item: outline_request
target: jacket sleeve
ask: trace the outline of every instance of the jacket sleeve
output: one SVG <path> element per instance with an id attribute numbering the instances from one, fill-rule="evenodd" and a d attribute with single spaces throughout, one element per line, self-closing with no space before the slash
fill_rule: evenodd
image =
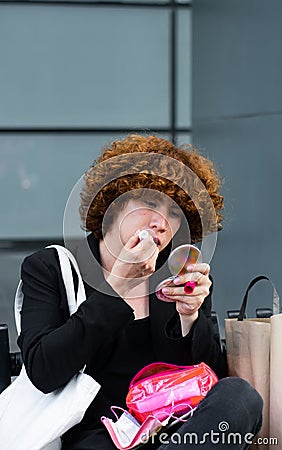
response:
<path id="1" fill-rule="evenodd" d="M 219 378 L 227 376 L 227 368 L 226 359 L 215 336 L 211 316 L 211 293 L 205 300 L 199 311 L 199 315 L 188 334 L 184 337 L 182 337 L 181 330 L 181 324 L 178 312 L 175 314 L 167 324 L 166 331 L 167 337 L 176 341 L 186 355 L 189 364 L 197 364 L 201 362 L 204 362 L 212 368 Z"/>
<path id="2" fill-rule="evenodd" d="M 45 393 L 52 391 L 68 382 L 72 377 L 76 373 L 96 355 L 107 340 L 113 339 L 120 331 L 133 317 L 133 311 L 112 289 L 112 296 L 103 294 L 103 289 L 99 289 L 92 294 L 81 304 L 76 313 L 69 317 L 62 305 L 62 295 L 60 285 L 60 274 L 46 261 L 36 253 L 23 261 L 21 274 L 23 285 L 24 300 L 21 315 L 21 332 L 18 341 L 27 373 L 34 385 Z M 111 288 L 107 284 L 107 291 L 111 293 Z"/>

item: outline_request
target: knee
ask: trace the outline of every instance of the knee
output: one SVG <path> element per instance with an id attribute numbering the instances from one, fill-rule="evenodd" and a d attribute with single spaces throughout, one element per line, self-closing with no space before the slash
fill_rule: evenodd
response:
<path id="1" fill-rule="evenodd" d="M 216 391 L 220 394 L 222 401 L 226 401 L 230 408 L 230 403 L 242 404 L 246 405 L 248 409 L 261 413 L 263 406 L 263 402 L 262 398 L 258 392 L 245 380 L 237 377 L 226 377 L 228 378 L 221 379 L 214 387 Z"/>

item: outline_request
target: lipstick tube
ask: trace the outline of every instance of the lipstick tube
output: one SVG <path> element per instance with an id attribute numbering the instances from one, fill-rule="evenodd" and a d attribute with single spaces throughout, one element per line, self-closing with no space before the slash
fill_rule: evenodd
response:
<path id="1" fill-rule="evenodd" d="M 192 294 L 197 284 L 195 281 L 188 281 L 190 282 L 186 282 L 184 286 L 184 292 L 187 294 Z"/>

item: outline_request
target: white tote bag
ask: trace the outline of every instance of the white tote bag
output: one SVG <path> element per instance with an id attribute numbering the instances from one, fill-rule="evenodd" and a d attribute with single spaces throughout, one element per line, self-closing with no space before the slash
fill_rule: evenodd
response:
<path id="1" fill-rule="evenodd" d="M 73 426 L 81 421 L 86 410 L 100 389 L 100 385 L 91 377 L 84 373 L 84 369 L 78 373 L 63 387 L 51 393 L 45 394 L 38 390 L 30 381 L 23 366 L 20 374 L 16 379 L 0 396 L 0 444 L 1 450 L 59 450 L 61 446 L 60 436 Z M 58 251 L 62 275 L 66 290 L 70 314 L 74 313 L 78 307 L 86 298 L 83 283 L 76 260 L 68 250 L 60 246 L 53 245 L 46 248 L 53 247 Z M 22 285 L 21 280 L 17 289 L 15 300 L 15 317 L 18 334 L 20 331 L 20 312 L 23 300 Z M 75 295 L 70 261 L 71 261 L 79 279 L 77 297 Z"/>

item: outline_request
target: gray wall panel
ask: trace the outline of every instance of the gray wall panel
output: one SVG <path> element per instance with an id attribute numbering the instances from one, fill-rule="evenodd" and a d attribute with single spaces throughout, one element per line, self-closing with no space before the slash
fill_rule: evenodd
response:
<path id="1" fill-rule="evenodd" d="M 0 83 L 0 126 L 6 127 L 29 126 L 80 126 L 151 127 L 169 126 L 169 105 L 167 92 L 169 88 L 169 11 L 164 9 L 142 8 L 126 9 L 84 6 L 73 7 L 59 5 L 11 4 L 0 4 L 0 56 L 1 60 Z"/>
<path id="2" fill-rule="evenodd" d="M 268 117 L 245 120 L 219 121 L 200 125 L 195 128 L 194 144 L 201 147 L 203 152 L 216 162 L 217 168 L 224 177 L 225 215 L 224 229 L 219 233 L 217 246 L 212 263 L 212 272 L 215 278 L 215 293 L 214 298 L 215 308 L 223 319 L 227 309 L 238 309 L 245 288 L 252 277 L 261 274 L 269 275 L 276 284 L 278 289 L 282 292 L 282 282 L 280 262 L 280 256 L 282 249 L 282 235 L 281 231 L 282 215 L 281 196 L 282 192 L 281 171 L 282 166 L 281 155 L 281 145 L 276 145 L 279 141 L 281 132 L 281 117 Z M 255 298 L 250 306 L 249 313 L 253 315 L 255 307 L 264 306 L 271 306 L 269 293 L 265 297 L 265 289 L 260 286 L 256 291 Z"/>
<path id="3" fill-rule="evenodd" d="M 193 66 L 193 91 L 194 95 L 193 118 L 197 119 L 236 115 L 282 111 L 282 54 L 281 50 L 282 32 L 282 0 L 194 0 L 193 5 L 193 27 L 194 31 Z"/>
<path id="4" fill-rule="evenodd" d="M 224 230 L 220 233 L 217 248 L 212 263 L 212 269 L 215 279 L 215 308 L 219 313 L 222 321 L 227 309 L 238 309 L 245 289 L 251 278 L 260 274 L 267 274 L 272 278 L 281 294 L 282 284 L 280 256 L 282 248 L 281 226 L 282 220 L 282 208 L 281 204 L 282 184 L 281 178 L 282 158 L 281 130 L 282 126 L 282 55 L 281 51 L 282 29 L 282 2 L 278 0 L 263 1 L 259 0 L 194 0 L 193 5 L 193 105 L 192 110 L 193 142 L 214 160 L 225 181 L 223 191 L 226 202 Z M 271 289 L 261 283 L 253 294 L 248 314 L 253 316 L 255 307 L 270 306 Z"/>

